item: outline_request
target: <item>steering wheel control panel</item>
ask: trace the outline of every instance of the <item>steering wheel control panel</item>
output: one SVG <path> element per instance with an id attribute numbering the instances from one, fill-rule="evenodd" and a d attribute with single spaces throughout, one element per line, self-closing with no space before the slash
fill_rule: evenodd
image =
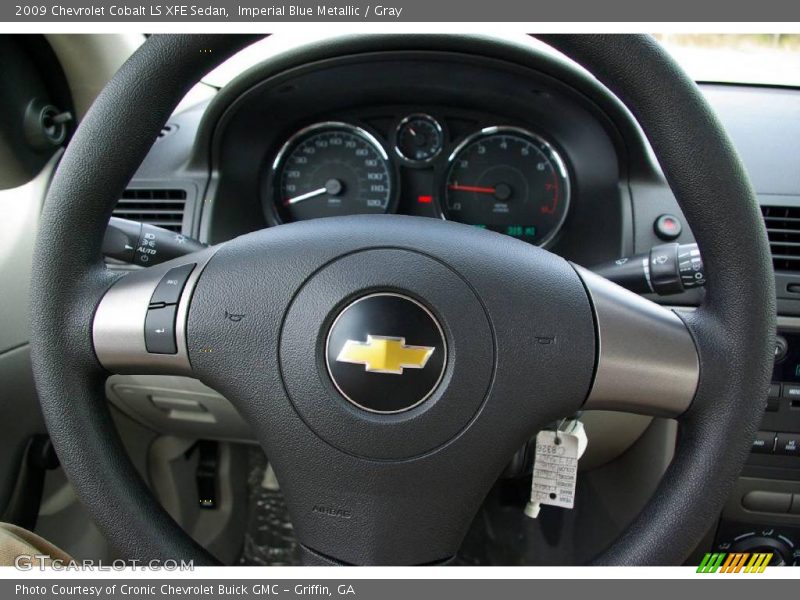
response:
<path id="1" fill-rule="evenodd" d="M 191 263 L 172 268 L 164 275 L 156 287 L 150 299 L 145 321 L 145 343 L 148 352 L 158 354 L 177 354 L 176 338 L 175 334 L 177 307 L 181 294 L 190 274 L 195 269 L 195 264 Z"/>

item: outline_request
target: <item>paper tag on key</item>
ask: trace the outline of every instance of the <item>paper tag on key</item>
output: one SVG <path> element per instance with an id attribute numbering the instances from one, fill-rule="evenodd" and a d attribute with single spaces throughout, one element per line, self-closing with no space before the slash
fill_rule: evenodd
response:
<path id="1" fill-rule="evenodd" d="M 572 508 L 574 504 L 578 462 L 581 451 L 578 435 L 561 431 L 557 432 L 550 430 L 539 432 L 536 439 L 536 447 L 532 486 L 531 501 L 544 505 L 558 506 L 565 508 Z"/>

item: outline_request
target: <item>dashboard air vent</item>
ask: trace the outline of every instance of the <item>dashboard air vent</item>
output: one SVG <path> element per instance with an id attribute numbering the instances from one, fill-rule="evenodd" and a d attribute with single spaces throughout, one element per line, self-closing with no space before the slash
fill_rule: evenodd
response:
<path id="1" fill-rule="evenodd" d="M 126 219 L 147 223 L 164 228 L 181 234 L 187 196 L 186 190 L 170 189 L 125 189 L 113 212 L 113 216 Z"/>
<path id="2" fill-rule="evenodd" d="M 768 234 L 773 261 L 775 271 L 800 271 L 800 207 L 788 207 L 766 206 L 762 205 L 761 208 Z"/>

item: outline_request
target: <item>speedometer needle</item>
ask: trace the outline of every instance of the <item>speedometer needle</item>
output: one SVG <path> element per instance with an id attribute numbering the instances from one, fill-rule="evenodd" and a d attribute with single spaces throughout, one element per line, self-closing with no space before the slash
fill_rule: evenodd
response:
<path id="1" fill-rule="evenodd" d="M 329 194 L 335 196 L 342 193 L 344 187 L 341 181 L 332 178 L 326 182 L 325 186 L 297 196 L 289 199 L 284 200 L 284 205 L 287 206 L 291 205 L 326 194 Z"/>
<path id="2" fill-rule="evenodd" d="M 292 205 L 327 193 L 327 187 L 323 187 L 297 196 L 289 199 L 284 200 L 284 205 Z"/>
<path id="3" fill-rule="evenodd" d="M 455 184 L 448 185 L 448 189 L 456 191 L 462 191 L 480 193 L 489 194 L 493 194 L 497 191 L 495 188 L 474 186 Z"/>

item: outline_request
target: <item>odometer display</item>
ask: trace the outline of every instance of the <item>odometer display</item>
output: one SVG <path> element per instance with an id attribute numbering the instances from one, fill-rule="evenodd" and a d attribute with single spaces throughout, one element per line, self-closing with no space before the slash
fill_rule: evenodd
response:
<path id="1" fill-rule="evenodd" d="M 287 222 L 331 216 L 384 213 L 389 210 L 392 196 L 392 172 L 387 153 L 376 138 L 362 129 L 345 123 L 325 122 L 303 129 L 286 142 L 273 163 L 274 208 L 280 220 Z"/>
<path id="2" fill-rule="evenodd" d="M 446 218 L 509 235 L 537 245 L 547 245 L 558 232 L 566 217 L 570 196 L 569 178 L 564 162 L 554 148 L 540 137 L 528 131 L 512 127 L 493 127 L 482 130 L 466 139 L 451 153 L 444 193 L 443 212 Z"/>

